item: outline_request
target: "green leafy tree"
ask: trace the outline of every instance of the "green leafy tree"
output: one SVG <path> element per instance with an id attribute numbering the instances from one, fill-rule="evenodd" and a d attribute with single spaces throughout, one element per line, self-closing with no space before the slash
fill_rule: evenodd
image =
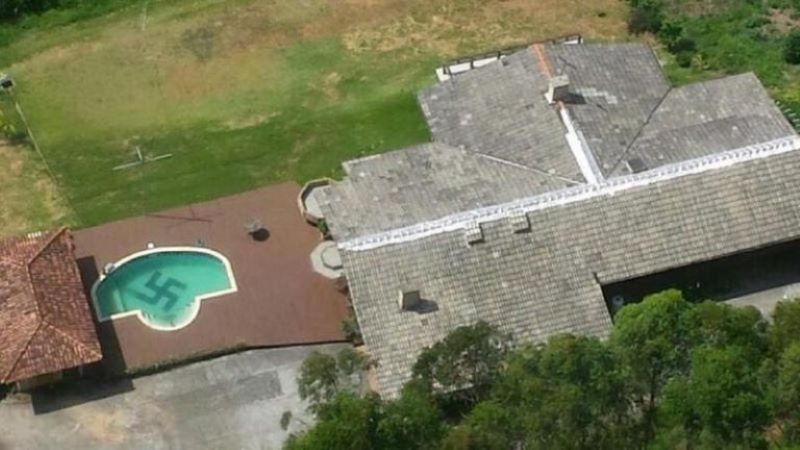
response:
<path id="1" fill-rule="evenodd" d="M 770 345 L 774 354 L 778 355 L 786 348 L 793 343 L 800 342 L 800 299 L 796 299 L 792 301 L 778 303 L 773 313 L 773 317 L 774 323 L 769 332 Z"/>
<path id="2" fill-rule="evenodd" d="M 777 388 L 778 393 L 777 400 L 777 413 L 782 431 L 782 441 L 788 445 L 800 445 L 800 342 L 795 342 L 783 351 L 780 361 Z"/>
<path id="3" fill-rule="evenodd" d="M 336 357 L 316 351 L 311 353 L 302 364 L 297 381 L 300 398 L 309 401 L 311 410 L 319 409 L 320 405 L 329 400 L 336 394 L 345 391 L 355 391 L 360 381 L 355 379 L 360 373 L 366 362 L 364 357 L 353 348 L 345 348 Z"/>
<path id="4" fill-rule="evenodd" d="M 437 392 L 441 398 L 474 404 L 486 396 L 497 377 L 510 346 L 510 338 L 485 322 L 480 322 L 475 325 L 457 328 L 441 341 L 423 350 L 413 368 L 413 377 L 431 392 Z"/>
<path id="5" fill-rule="evenodd" d="M 684 300 L 680 291 L 668 290 L 645 298 L 641 303 L 625 306 L 615 317 L 615 325 L 611 333 L 610 345 L 619 358 L 630 380 L 636 403 L 643 413 L 643 423 L 645 435 L 649 437 L 653 432 L 656 408 L 659 396 L 663 387 L 670 378 L 687 372 L 689 363 L 690 334 L 685 322 L 685 314 L 690 308 L 690 304 Z"/>
<path id="6" fill-rule="evenodd" d="M 718 347 L 733 345 L 740 347 L 747 354 L 750 361 L 760 361 L 764 356 L 768 348 L 768 342 L 767 323 L 755 307 L 736 307 L 711 301 L 707 301 L 693 306 L 684 313 L 683 323 L 688 332 L 690 348 L 704 345 Z"/>
<path id="7" fill-rule="evenodd" d="M 377 429 L 381 449 L 390 450 L 399 450 L 430 449 L 437 448 L 444 431 L 445 427 L 441 413 L 435 402 L 424 388 L 412 382 L 406 385 L 402 391 L 400 397 L 394 401 L 387 402 L 381 414 Z"/>
<path id="8" fill-rule="evenodd" d="M 553 337 L 545 346 L 518 351 L 510 360 L 508 367 L 495 387 L 490 400 L 480 403 L 469 413 L 462 427 L 453 429 L 445 442 L 447 448 L 476 448 L 503 449 L 519 447 L 530 449 L 611 449 L 625 447 L 627 432 L 629 405 L 626 394 L 625 381 L 618 370 L 614 356 L 605 344 L 593 338 L 569 336 Z"/>
<path id="9" fill-rule="evenodd" d="M 317 422 L 314 427 L 302 434 L 293 436 L 288 439 L 283 447 L 287 450 L 367 450 L 378 449 L 377 425 L 381 402 L 377 395 L 369 395 L 365 397 L 359 397 L 352 393 L 337 393 L 325 402 L 320 404 L 317 413 Z"/>
<path id="10" fill-rule="evenodd" d="M 450 429 L 443 441 L 441 446 L 443 450 L 504 450 L 512 448 L 525 441 L 524 415 L 520 415 L 520 408 L 510 405 L 503 399 L 492 398 L 481 402 L 473 408 L 462 423 Z"/>
<path id="11" fill-rule="evenodd" d="M 714 448 L 737 446 L 744 448 L 765 448 L 764 432 L 772 420 L 770 406 L 759 382 L 758 364 L 751 359 L 747 350 L 735 345 L 719 348 L 705 346 L 696 349 L 693 353 L 690 374 L 672 379 L 664 389 L 660 415 L 665 425 L 664 429 L 671 433 L 673 439 L 678 438 L 680 442 L 679 446 Z"/>

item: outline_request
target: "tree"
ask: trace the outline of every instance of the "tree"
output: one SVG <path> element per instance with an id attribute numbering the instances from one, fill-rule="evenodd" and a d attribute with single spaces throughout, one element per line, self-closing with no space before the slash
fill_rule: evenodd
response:
<path id="1" fill-rule="evenodd" d="M 758 361 L 752 361 L 748 351 L 735 345 L 718 348 L 704 345 L 693 352 L 690 374 L 672 379 L 664 389 L 660 413 L 660 417 L 673 437 L 679 437 L 683 446 L 693 447 L 698 444 L 703 447 L 717 448 L 735 445 L 745 448 L 763 448 L 767 446 L 763 436 L 766 428 L 772 421 L 769 405 L 758 378 Z"/>
<path id="2" fill-rule="evenodd" d="M 291 436 L 284 445 L 285 450 L 369 450 L 378 448 L 377 427 L 380 405 L 380 399 L 375 395 L 368 395 L 362 398 L 352 393 L 344 393 L 336 394 L 318 407 L 317 415 L 318 421 L 313 428 L 302 434 Z"/>
<path id="3" fill-rule="evenodd" d="M 413 382 L 405 386 L 397 400 L 386 403 L 380 418 L 377 429 L 381 449 L 390 450 L 408 450 L 436 448 L 445 428 L 441 414 L 435 402 L 424 388 Z"/>
<path id="4" fill-rule="evenodd" d="M 609 341 L 566 335 L 553 337 L 546 343 L 509 350 L 509 337 L 484 323 L 457 329 L 438 343 L 423 351 L 413 369 L 414 379 L 405 385 L 398 398 L 384 401 L 372 396 L 361 398 L 341 387 L 343 374 L 358 372 L 363 365 L 355 355 L 343 353 L 336 357 L 315 355 L 304 366 L 300 377 L 306 384 L 300 393 L 320 399 L 315 411 L 319 422 L 306 433 L 293 437 L 286 445 L 289 450 L 348 449 L 474 450 L 539 449 L 614 449 L 619 448 L 750 449 L 767 448 L 767 438 L 788 446 L 800 444 L 800 307 L 800 300 L 778 304 L 772 326 L 765 322 L 757 310 L 709 302 L 689 304 L 677 290 L 670 290 L 646 297 L 640 304 L 626 306 L 616 316 Z"/>
<path id="5" fill-rule="evenodd" d="M 425 389 L 410 383 L 401 392 L 401 396 L 385 403 L 374 393 L 361 398 L 351 392 L 338 392 L 316 407 L 317 421 L 314 427 L 302 434 L 292 436 L 285 444 L 286 450 L 336 450 L 340 449 L 357 450 L 375 449 L 386 450 L 422 450 L 436 448 L 444 429 L 444 425 L 440 412 Z"/>
<path id="6" fill-rule="evenodd" d="M 610 345 L 619 358 L 631 382 L 631 386 L 636 397 L 635 402 L 643 409 L 643 423 L 646 436 L 652 435 L 658 398 L 665 383 L 672 377 L 686 373 L 689 365 L 690 334 L 686 325 L 685 314 L 690 308 L 690 304 L 685 301 L 680 291 L 668 290 L 645 298 L 641 303 L 629 305 L 620 310 L 615 317 L 615 324 L 610 337 Z"/>
<path id="7" fill-rule="evenodd" d="M 336 394 L 345 391 L 353 391 L 357 388 L 359 380 L 353 380 L 354 376 L 359 375 L 365 364 L 365 358 L 353 348 L 347 348 L 339 352 L 336 358 L 330 355 L 315 351 L 310 354 L 302 364 L 297 381 L 300 398 L 309 401 L 311 410 L 317 409 L 320 405 L 329 400 Z"/>
<path id="8" fill-rule="evenodd" d="M 525 440 L 524 421 L 524 415 L 520 415 L 520 408 L 508 404 L 502 399 L 490 399 L 481 402 L 473 408 L 462 423 L 450 429 L 443 441 L 441 446 L 443 450 L 505 450 L 513 448 Z"/>
<path id="9" fill-rule="evenodd" d="M 791 64 L 800 64 L 800 29 L 795 29 L 791 31 L 787 37 L 786 43 L 784 49 L 784 57 L 787 62 Z"/>
<path id="10" fill-rule="evenodd" d="M 486 396 L 501 370 L 501 366 L 510 347 L 510 337 L 484 322 L 480 322 L 474 325 L 457 328 L 441 341 L 423 350 L 413 368 L 413 377 L 430 391 L 438 393 L 440 398 L 448 401 L 465 402 L 469 405 L 473 405 Z"/>
<path id="11" fill-rule="evenodd" d="M 785 444 L 794 445 L 800 445 L 800 342 L 795 342 L 784 350 L 780 360 L 777 389 L 779 393 L 777 403 L 777 413 L 783 434 L 782 439 Z"/>
<path id="12" fill-rule="evenodd" d="M 773 315 L 774 323 L 770 330 L 769 335 L 771 349 L 775 355 L 779 355 L 786 348 L 793 343 L 800 342 L 800 299 L 787 302 L 781 302 L 776 305 Z"/>
<path id="13" fill-rule="evenodd" d="M 614 356 L 605 344 L 593 338 L 564 335 L 552 338 L 547 344 L 538 348 L 528 348 L 517 352 L 510 358 L 507 369 L 495 386 L 490 399 L 479 404 L 471 411 L 461 426 L 453 429 L 445 441 L 445 447 L 455 449 L 481 448 L 492 449 L 505 449 L 519 447 L 530 449 L 568 448 L 573 449 L 611 449 L 625 447 L 627 416 L 629 409 L 624 380 L 618 370 Z"/>
<path id="14" fill-rule="evenodd" d="M 719 348 L 731 345 L 736 345 L 743 349 L 748 356 L 750 361 L 761 360 L 768 348 L 767 323 L 755 307 L 733 307 L 729 305 L 708 301 L 695 305 L 684 313 L 684 325 L 689 334 L 690 348 L 705 345 Z"/>
<path id="15" fill-rule="evenodd" d="M 662 26 L 663 18 L 663 3 L 659 0 L 629 0 L 631 11 L 628 20 L 628 31 L 633 34 L 640 34 L 646 32 L 650 32 L 655 33 L 659 31 Z"/>

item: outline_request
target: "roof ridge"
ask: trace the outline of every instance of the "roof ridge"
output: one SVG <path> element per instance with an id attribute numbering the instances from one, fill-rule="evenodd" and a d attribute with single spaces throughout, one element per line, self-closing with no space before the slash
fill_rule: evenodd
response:
<path id="1" fill-rule="evenodd" d="M 582 182 L 556 174 L 549 173 L 543 169 L 536 167 L 514 162 L 506 159 L 484 153 L 480 151 L 475 151 L 470 149 L 468 151 L 480 157 L 482 157 L 498 163 L 508 165 L 523 170 L 532 172 L 551 178 L 575 185 L 583 184 Z"/>
<path id="2" fill-rule="evenodd" d="M 651 121 L 666 99 L 675 89 L 674 87 L 670 85 L 663 95 L 658 100 L 642 124 L 637 130 L 636 134 L 633 137 L 628 145 L 623 151 L 608 171 L 609 175 L 613 173 L 619 166 L 624 158 L 628 155 L 630 151 L 638 141 L 647 125 L 649 125 Z"/>
<path id="3" fill-rule="evenodd" d="M 668 181 L 713 170 L 721 170 L 740 163 L 761 159 L 789 152 L 800 150 L 800 135 L 794 134 L 788 136 L 728 151 L 663 166 L 639 173 L 610 178 L 598 184 L 584 184 L 546 193 L 530 196 L 493 206 L 478 208 L 449 215 L 436 219 L 377 233 L 368 234 L 348 239 L 338 244 L 340 249 L 351 251 L 367 250 L 387 245 L 410 241 L 436 234 L 462 229 L 470 223 L 494 221 L 521 212 L 526 214 L 556 206 L 561 206 L 605 195 L 611 195 L 628 189 L 646 186 L 655 183 Z"/>
<path id="4" fill-rule="evenodd" d="M 52 233 L 52 235 L 47 237 L 28 260 L 25 265 L 25 272 L 27 276 L 27 283 L 33 297 L 33 302 L 36 308 L 37 317 L 40 323 L 47 322 L 44 318 L 41 311 L 41 306 L 39 297 L 33 281 L 31 270 L 31 266 L 54 241 L 59 236 L 66 230 L 66 226 L 61 228 Z"/>
<path id="5" fill-rule="evenodd" d="M 29 336 L 25 345 L 19 353 L 16 358 L 14 362 L 11 366 L 6 374 L 4 374 L 0 377 L 0 381 L 4 383 L 7 378 L 15 371 L 20 362 L 22 358 L 27 352 L 34 337 L 38 334 L 44 323 L 40 318 L 35 330 Z M 37 311 L 37 316 L 41 316 L 38 313 Z M 37 307 L 38 310 L 38 304 Z"/>
<path id="6" fill-rule="evenodd" d="M 97 352 L 93 349 L 87 346 L 82 342 L 76 339 L 72 336 L 63 330 L 59 327 L 51 323 L 45 321 L 44 323 L 49 326 L 63 336 L 67 338 L 67 340 L 73 341 L 77 346 L 89 351 L 93 354 L 97 356 L 102 357 L 102 352 Z"/>
<path id="7" fill-rule="evenodd" d="M 42 254 L 56 239 L 64 234 L 67 228 L 62 226 L 52 234 L 40 248 L 34 256 L 30 258 L 27 267 L 26 266 L 31 288 L 34 294 L 34 300 L 37 310 L 37 314 L 41 325 L 47 325 L 72 340 L 78 342 L 78 346 L 85 347 L 81 342 L 76 340 L 58 326 L 50 321 L 41 313 L 40 304 L 40 298 L 36 289 L 34 286 L 30 269 L 31 264 L 42 255 Z"/>
<path id="8" fill-rule="evenodd" d="M 54 242 L 56 238 L 63 234 L 67 229 L 68 227 L 62 226 L 45 239 L 44 239 L 40 245 L 37 249 L 28 260 L 25 267 L 29 268 L 32 263 Z"/>

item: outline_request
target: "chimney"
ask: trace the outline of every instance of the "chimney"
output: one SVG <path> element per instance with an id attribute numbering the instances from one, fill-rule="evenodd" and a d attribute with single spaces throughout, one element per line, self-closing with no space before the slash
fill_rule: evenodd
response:
<path id="1" fill-rule="evenodd" d="M 565 74 L 551 77 L 549 84 L 549 88 L 546 97 L 549 103 L 566 102 L 570 99 L 569 84 L 569 77 Z"/>
<path id="2" fill-rule="evenodd" d="M 531 231 L 531 227 L 529 219 L 526 213 L 521 213 L 511 217 L 512 228 L 515 233 L 522 233 Z"/>
<path id="3" fill-rule="evenodd" d="M 483 242 L 484 238 L 482 229 L 479 223 L 473 223 L 466 227 L 464 231 L 464 235 L 466 243 L 470 246 Z"/>
<path id="4" fill-rule="evenodd" d="M 421 299 L 419 290 L 414 290 L 406 288 L 400 288 L 399 291 L 399 297 L 398 302 L 400 310 L 407 311 L 412 310 L 419 304 Z"/>

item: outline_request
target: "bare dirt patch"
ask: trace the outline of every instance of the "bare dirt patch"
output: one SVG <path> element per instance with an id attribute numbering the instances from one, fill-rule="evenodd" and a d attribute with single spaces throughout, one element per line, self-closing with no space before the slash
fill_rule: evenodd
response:
<path id="1" fill-rule="evenodd" d="M 770 23 L 774 26 L 777 33 L 782 35 L 787 33 L 792 30 L 800 28 L 800 18 L 793 18 L 798 16 L 796 16 L 793 10 L 771 9 L 769 16 Z"/>

